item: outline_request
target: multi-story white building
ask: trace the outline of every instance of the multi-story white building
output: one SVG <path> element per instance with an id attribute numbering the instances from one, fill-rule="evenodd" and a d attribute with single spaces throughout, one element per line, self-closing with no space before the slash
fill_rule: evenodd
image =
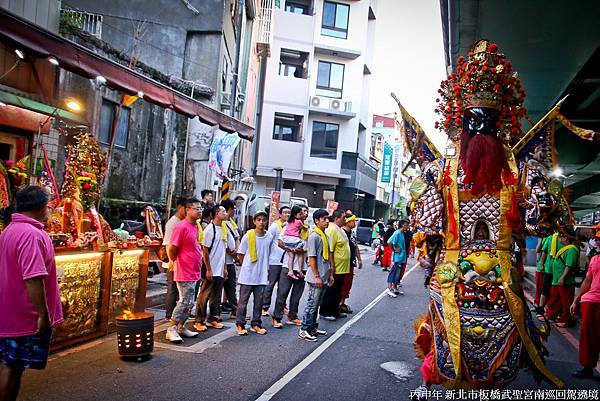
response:
<path id="1" fill-rule="evenodd" d="M 271 55 L 267 62 L 260 128 L 255 139 L 257 148 L 255 193 L 268 195 L 275 186 L 275 168 L 283 168 L 283 188 L 291 189 L 294 196 L 307 198 L 310 206 L 323 207 L 328 199 L 335 199 L 341 203 L 340 207 L 357 209 L 361 215 L 373 215 L 377 170 L 368 158 L 371 121 L 369 103 L 371 65 L 375 22 L 375 0 L 350 1 L 346 0 L 282 0 L 280 6 L 274 9 Z"/>

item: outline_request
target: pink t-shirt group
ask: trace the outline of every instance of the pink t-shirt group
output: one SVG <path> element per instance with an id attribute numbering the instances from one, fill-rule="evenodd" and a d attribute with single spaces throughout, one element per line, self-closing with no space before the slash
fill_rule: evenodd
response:
<path id="1" fill-rule="evenodd" d="M 581 298 L 581 302 L 587 302 L 600 303 L 600 254 L 592 258 L 589 264 L 587 272 L 587 277 L 590 277 L 592 281 L 589 291 L 584 294 Z"/>
<path id="2" fill-rule="evenodd" d="M 198 238 L 199 234 L 197 225 L 191 223 L 186 220 L 182 220 L 177 225 L 173 231 L 169 245 L 176 246 L 178 251 L 175 263 L 174 282 L 191 282 L 198 281 L 201 276 L 202 250 Z"/>
<path id="3" fill-rule="evenodd" d="M 37 333 L 37 324 L 38 314 L 30 300 L 27 292 L 25 280 L 37 277 L 44 277 L 46 302 L 51 324 L 55 326 L 63 321 L 62 309 L 56 272 L 55 255 L 50 237 L 43 229 L 43 224 L 22 214 L 16 213 L 12 215 L 12 221 L 0 235 L 0 337 L 17 337 L 31 335 Z"/>

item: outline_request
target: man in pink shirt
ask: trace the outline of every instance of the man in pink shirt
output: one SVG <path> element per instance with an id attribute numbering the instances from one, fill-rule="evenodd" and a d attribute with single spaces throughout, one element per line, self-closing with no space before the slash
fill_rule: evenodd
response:
<path id="1" fill-rule="evenodd" d="M 42 369 L 46 366 L 52 332 L 52 328 L 63 321 L 62 308 L 57 280 L 53 246 L 50 237 L 43 229 L 48 217 L 47 205 L 49 197 L 45 189 L 37 186 L 31 186 L 18 191 L 15 196 L 15 210 L 10 223 L 0 236 L 0 400 L 16 400 L 19 391 L 22 374 L 25 368 Z"/>
<path id="2" fill-rule="evenodd" d="M 579 347 L 579 361 L 583 368 L 572 374 L 577 378 L 588 378 L 590 379 L 594 377 L 593 371 L 597 364 L 600 352 L 600 323 L 600 255 L 596 255 L 590 261 L 585 280 L 581 285 L 580 290 L 571 306 L 571 314 L 575 314 L 578 304 L 581 306 L 581 327 Z"/>
<path id="3" fill-rule="evenodd" d="M 199 200 L 195 198 L 185 200 L 185 219 L 178 223 L 173 231 L 167 252 L 170 260 L 175 262 L 174 280 L 177 284 L 179 295 L 179 300 L 172 314 L 171 320 L 174 324 L 167 330 L 166 337 L 170 342 L 179 343 L 183 341 L 181 337 L 196 337 L 198 332 L 187 329 L 184 325 L 188 318 L 195 300 L 195 286 L 201 275 L 202 251 L 198 223 L 202 208 Z"/>

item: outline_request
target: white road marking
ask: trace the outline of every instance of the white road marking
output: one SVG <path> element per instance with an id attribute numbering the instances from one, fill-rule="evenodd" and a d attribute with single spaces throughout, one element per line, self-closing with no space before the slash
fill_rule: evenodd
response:
<path id="1" fill-rule="evenodd" d="M 297 365 L 289 371 L 280 379 L 270 387 L 260 396 L 255 401 L 268 401 L 272 398 L 322 354 L 353 325 L 357 322 L 379 302 L 383 298 L 386 296 L 387 289 L 381 293 L 351 319 L 342 326 L 323 343 Z M 406 277 L 419 265 L 415 265 L 403 276 Z"/>
<path id="2" fill-rule="evenodd" d="M 210 348 L 216 347 L 222 342 L 227 339 L 236 336 L 235 324 L 226 322 L 223 322 L 225 328 L 221 329 L 222 332 L 199 342 L 191 346 L 187 347 L 180 345 L 163 343 L 155 341 L 155 347 L 180 352 L 192 353 L 199 354 Z M 158 330 L 154 332 L 157 333 L 163 330 Z M 198 335 L 202 336 L 203 332 Z"/>

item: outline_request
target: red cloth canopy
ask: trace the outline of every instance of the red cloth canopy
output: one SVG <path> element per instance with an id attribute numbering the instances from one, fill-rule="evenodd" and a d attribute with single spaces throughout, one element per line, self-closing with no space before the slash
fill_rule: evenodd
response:
<path id="1" fill-rule="evenodd" d="M 110 87 L 132 95 L 142 91 L 144 100 L 162 107 L 171 109 L 190 118 L 198 117 L 202 122 L 212 125 L 218 125 L 225 131 L 238 133 L 242 138 L 252 141 L 254 134 L 254 128 L 206 105 L 190 97 L 125 66 L 100 55 L 85 47 L 51 32 L 20 17 L 0 7 L 0 37 L 2 41 L 17 49 L 25 50 L 27 54 L 42 58 L 53 56 L 59 60 L 60 67 L 87 78 L 104 77 Z"/>

